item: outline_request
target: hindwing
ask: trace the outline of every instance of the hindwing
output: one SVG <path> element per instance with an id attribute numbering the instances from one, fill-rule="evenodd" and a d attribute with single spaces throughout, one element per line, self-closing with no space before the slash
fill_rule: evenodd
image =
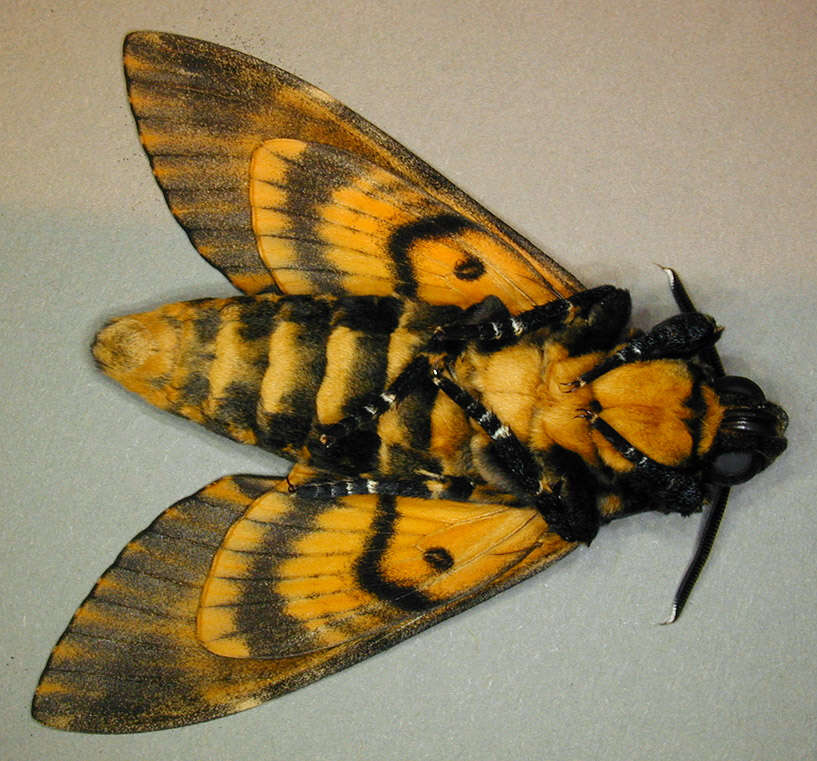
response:
<path id="1" fill-rule="evenodd" d="M 548 546 L 554 552 L 566 543 L 550 531 L 537 510 L 502 505 L 388 496 L 362 495 L 333 500 L 306 500 L 272 492 L 255 501 L 243 517 L 230 529 L 216 555 L 202 595 L 198 618 L 198 638 L 211 651 L 223 656 L 281 658 L 329 648 L 394 627 L 422 613 L 473 595 L 519 563 L 530 553 Z"/>
<path id="2" fill-rule="evenodd" d="M 353 664 L 507 588 L 567 554 L 576 546 L 547 531 L 542 520 L 525 509 L 514 511 L 493 505 L 398 499 L 400 532 L 392 531 L 386 549 L 351 553 L 355 559 L 378 557 L 378 572 L 386 583 L 415 584 L 432 604 L 412 611 L 399 607 L 399 598 L 381 591 L 372 596 L 352 575 L 348 593 L 377 601 L 368 608 L 373 618 L 350 617 L 354 637 L 337 637 L 338 625 L 308 630 L 304 611 L 286 620 L 267 617 L 269 641 L 281 642 L 274 629 L 301 631 L 301 652 L 320 640 L 320 648 L 283 657 L 224 657 L 213 652 L 213 642 L 203 646 L 196 629 L 202 618 L 202 601 L 215 600 L 214 579 L 224 573 L 257 518 L 271 540 L 269 549 L 251 540 L 241 549 L 280 570 L 289 560 L 305 563 L 301 573 L 290 567 L 292 585 L 259 599 L 259 607 L 280 605 L 274 594 L 291 602 L 310 599 L 309 584 L 314 583 L 315 600 L 325 593 L 319 582 L 341 566 L 323 565 L 321 549 L 346 527 L 365 544 L 378 542 L 376 497 L 312 504 L 313 522 L 296 517 L 304 502 L 287 493 L 288 481 L 234 476 L 223 478 L 165 511 L 155 522 L 130 542 L 83 602 L 54 649 L 38 686 L 32 710 L 37 721 L 62 729 L 109 733 L 147 731 L 204 721 L 247 709 Z M 221 602 L 251 603 L 246 588 L 239 583 Z M 363 533 L 351 530 L 355 521 L 370 525 Z M 454 560 L 448 575 L 440 571 L 450 555 Z M 340 552 L 347 571 L 355 564 Z M 335 637 L 338 643 L 327 647 L 327 637 Z M 273 545 L 283 550 L 277 561 Z M 378 623 L 366 629 L 366 619 Z M 409 531 L 409 524 L 426 528 Z"/>
<path id="3" fill-rule="evenodd" d="M 514 313 L 551 300 L 559 293 L 536 270 L 501 238 L 403 178 L 359 156 L 331 146 L 290 139 L 265 140 L 254 152 L 250 168 L 250 199 L 253 227 L 259 253 L 281 289 L 290 294 L 324 293 L 375 296 L 398 295 L 432 304 L 453 304 L 464 308 L 483 300 L 488 293 L 498 297 Z"/>
<path id="4" fill-rule="evenodd" d="M 309 256 L 282 256 L 256 246 L 250 207 L 250 166 L 265 140 L 288 139 L 325 146 L 323 157 L 348 157 L 346 170 L 339 169 L 337 159 L 311 163 L 308 183 L 296 181 L 303 173 L 283 177 L 289 205 L 320 217 L 324 210 L 318 200 L 349 187 L 351 193 L 361 178 L 350 169 L 372 175 L 372 165 L 385 171 L 392 183 L 402 183 L 404 192 L 419 194 L 435 201 L 416 212 L 411 222 L 434 225 L 433 218 L 446 214 L 447 226 L 458 228 L 487 270 L 502 271 L 515 288 L 526 294 L 519 309 L 581 290 L 581 284 L 555 262 L 412 153 L 364 119 L 318 89 L 287 72 L 243 54 L 210 43 L 174 35 L 139 31 L 126 37 L 124 59 L 130 102 L 144 147 L 169 206 L 199 252 L 247 294 L 267 290 L 286 292 L 339 293 L 351 278 L 351 293 L 383 293 L 383 283 L 375 277 L 392 253 L 386 246 L 379 253 L 380 265 L 371 279 L 359 279 L 359 258 L 335 258 L 334 267 L 309 270 Z M 449 283 L 464 284 L 456 270 L 473 278 L 476 270 L 472 254 L 463 258 L 448 254 Z M 314 242 L 309 235 L 313 225 L 290 225 L 289 238 L 307 252 Z M 461 292 L 435 289 L 434 303 L 461 304 Z M 493 294 L 495 281 L 470 283 L 483 297 Z M 304 269 L 303 276 L 286 277 L 285 269 Z M 352 226 L 365 223 L 363 215 L 355 214 Z M 407 282 L 398 278 L 392 283 L 395 289 Z"/>

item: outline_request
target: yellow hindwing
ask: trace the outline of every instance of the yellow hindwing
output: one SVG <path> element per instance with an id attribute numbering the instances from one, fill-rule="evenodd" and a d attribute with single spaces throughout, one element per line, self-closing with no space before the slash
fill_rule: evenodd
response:
<path id="1" fill-rule="evenodd" d="M 535 551 L 556 552 L 567 544 L 550 531 L 537 510 L 491 504 L 399 497 L 360 495 L 328 501 L 303 500 L 272 491 L 254 503 L 241 520 L 230 529 L 217 553 L 203 591 L 198 616 L 198 637 L 209 650 L 222 656 L 281 658 L 329 648 L 397 626 L 413 616 L 478 592 Z"/>

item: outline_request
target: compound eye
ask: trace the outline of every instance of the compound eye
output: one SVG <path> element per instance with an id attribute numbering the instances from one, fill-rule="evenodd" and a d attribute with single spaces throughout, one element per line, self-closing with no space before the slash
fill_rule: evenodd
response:
<path id="1" fill-rule="evenodd" d="M 720 395 L 725 394 L 733 394 L 742 396 L 755 403 L 761 403 L 765 400 L 765 396 L 761 388 L 754 381 L 742 376 L 724 376 L 715 380 L 714 384 L 717 391 Z"/>
<path id="2" fill-rule="evenodd" d="M 728 486 L 742 483 L 748 480 L 764 467 L 764 459 L 760 453 L 744 450 L 740 450 L 722 453 L 716 456 L 711 465 L 710 474 L 710 480 L 716 484 Z"/>

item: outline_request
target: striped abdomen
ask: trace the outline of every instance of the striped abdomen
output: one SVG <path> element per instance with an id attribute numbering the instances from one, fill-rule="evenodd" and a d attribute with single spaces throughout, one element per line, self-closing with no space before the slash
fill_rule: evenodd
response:
<path id="1" fill-rule="evenodd" d="M 190 419 L 241 442 L 256 445 L 303 462 L 321 448 L 314 445 L 315 425 L 336 422 L 382 391 L 425 342 L 434 326 L 455 308 L 436 308 L 392 298 L 326 298 L 261 295 L 175 303 L 150 312 L 115 319 L 100 332 L 93 348 L 95 359 L 106 373 L 153 404 Z M 377 431 L 361 432 L 330 455 L 321 455 L 319 466 L 353 472 L 393 472 L 423 468 L 436 470 L 461 467 L 428 454 L 435 440 L 444 435 L 441 457 L 458 460 L 469 430 L 459 410 L 443 399 L 435 403 L 436 389 L 428 384 L 378 421 Z"/>

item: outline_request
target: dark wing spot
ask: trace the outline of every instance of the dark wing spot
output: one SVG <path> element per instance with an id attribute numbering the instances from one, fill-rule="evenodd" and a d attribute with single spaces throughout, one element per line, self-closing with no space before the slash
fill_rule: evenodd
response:
<path id="1" fill-rule="evenodd" d="M 453 566 L 454 561 L 451 555 L 445 548 L 439 547 L 432 547 L 425 551 L 423 555 L 424 560 L 433 568 L 438 571 L 444 571 L 449 569 Z"/>
<path id="2" fill-rule="evenodd" d="M 479 279 L 485 272 L 485 267 L 482 261 L 475 256 L 469 256 L 457 262 L 454 268 L 454 273 L 457 278 L 461 280 L 472 281 Z"/>

